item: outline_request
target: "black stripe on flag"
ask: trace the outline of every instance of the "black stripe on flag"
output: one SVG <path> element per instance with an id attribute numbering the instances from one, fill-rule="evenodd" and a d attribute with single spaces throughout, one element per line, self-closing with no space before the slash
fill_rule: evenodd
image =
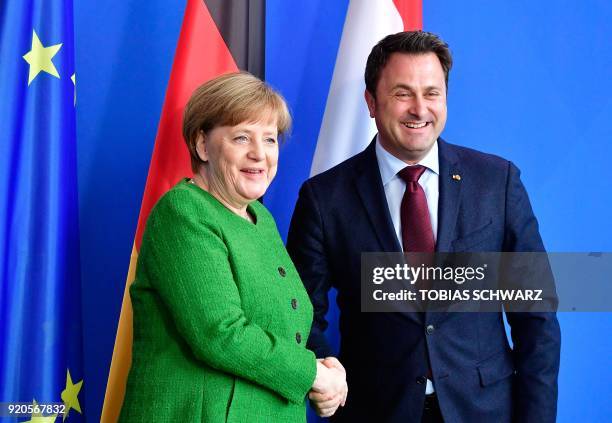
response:
<path id="1" fill-rule="evenodd" d="M 261 79 L 265 79 L 265 0 L 203 0 L 206 5 L 239 69 L 248 71 Z"/>

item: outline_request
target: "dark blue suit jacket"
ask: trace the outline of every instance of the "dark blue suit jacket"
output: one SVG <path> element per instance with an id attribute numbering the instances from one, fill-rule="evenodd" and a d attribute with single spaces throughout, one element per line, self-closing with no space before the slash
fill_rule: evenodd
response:
<path id="1" fill-rule="evenodd" d="M 419 422 L 422 414 L 427 370 L 431 367 L 442 414 L 446 422 L 555 422 L 560 346 L 560 329 L 554 313 L 507 313 L 514 348 L 509 346 L 501 313 L 360 313 L 360 256 L 362 252 L 401 251 L 389 213 L 373 142 L 365 151 L 304 183 L 293 216 L 288 238 L 288 248 L 313 302 L 315 313 L 309 346 L 320 357 L 334 354 L 324 337 L 329 288 L 335 286 L 340 314 L 341 347 L 339 357 L 347 371 L 349 394 L 346 407 L 339 409 L 334 420 L 346 422 Z M 444 252 L 473 251 L 544 251 L 543 245 L 528 197 L 515 166 L 504 159 L 447 143 L 439 139 L 439 212 L 436 250 Z M 455 174 L 461 175 L 460 182 L 451 177 Z"/>

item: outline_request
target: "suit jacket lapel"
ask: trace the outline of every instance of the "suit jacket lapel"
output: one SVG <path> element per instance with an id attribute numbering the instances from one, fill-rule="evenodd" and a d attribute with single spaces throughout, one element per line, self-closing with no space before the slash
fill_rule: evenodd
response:
<path id="1" fill-rule="evenodd" d="M 355 180 L 356 187 L 363 206 L 369 218 L 371 226 L 378 240 L 381 247 L 380 252 L 401 252 L 402 250 L 393 225 L 378 165 L 375 148 L 375 138 L 362 154 L 362 159 L 360 165 L 356 167 L 357 174 Z M 422 313 L 412 312 L 402 312 L 401 315 L 421 325 L 423 322 L 423 317 Z"/>
<path id="2" fill-rule="evenodd" d="M 452 147 L 442 140 L 438 139 L 440 173 L 439 178 L 438 228 L 436 247 L 436 252 L 446 252 L 450 251 L 451 243 L 454 239 L 462 185 L 461 178 L 461 168 L 456 154 Z"/>
<path id="3" fill-rule="evenodd" d="M 393 225 L 390 215 L 386 198 L 377 162 L 375 148 L 375 141 L 372 142 L 363 153 L 362 161 L 356 169 L 357 171 L 355 182 L 359 196 L 368 216 L 373 230 L 376 235 L 381 247 L 380 251 L 385 252 L 397 252 L 401 250 Z"/>
<path id="4" fill-rule="evenodd" d="M 461 175 L 462 175 L 459 161 L 454 149 L 441 139 L 438 140 L 440 170 L 439 179 L 438 225 L 438 230 L 436 246 L 436 252 L 450 252 L 451 244 L 455 238 L 456 226 L 462 186 Z M 427 324 L 438 322 L 447 316 L 448 312 L 427 312 L 425 319 Z"/>

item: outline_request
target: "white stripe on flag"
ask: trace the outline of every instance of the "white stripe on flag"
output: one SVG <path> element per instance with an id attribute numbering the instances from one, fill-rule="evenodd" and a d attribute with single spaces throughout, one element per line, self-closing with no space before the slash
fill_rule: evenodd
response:
<path id="1" fill-rule="evenodd" d="M 351 0 L 348 8 L 324 115 L 311 168 L 311 176 L 321 173 L 363 150 L 368 144 L 376 132 L 374 121 L 370 118 L 364 98 L 365 83 L 363 76 L 368 55 L 375 44 L 386 35 L 404 30 L 401 17 L 392 0 L 373 1 L 369 0 Z"/>

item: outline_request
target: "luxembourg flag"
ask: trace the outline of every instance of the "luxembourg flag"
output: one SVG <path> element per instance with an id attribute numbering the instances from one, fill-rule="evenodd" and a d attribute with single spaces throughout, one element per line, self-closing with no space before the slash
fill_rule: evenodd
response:
<path id="1" fill-rule="evenodd" d="M 363 150 L 370 141 L 376 132 L 374 121 L 370 119 L 364 97 L 365 84 L 363 75 L 368 55 L 374 45 L 387 35 L 406 30 L 417 30 L 422 28 L 422 0 L 351 0 L 349 4 L 324 114 L 309 175 L 313 176 L 334 166 Z"/>

